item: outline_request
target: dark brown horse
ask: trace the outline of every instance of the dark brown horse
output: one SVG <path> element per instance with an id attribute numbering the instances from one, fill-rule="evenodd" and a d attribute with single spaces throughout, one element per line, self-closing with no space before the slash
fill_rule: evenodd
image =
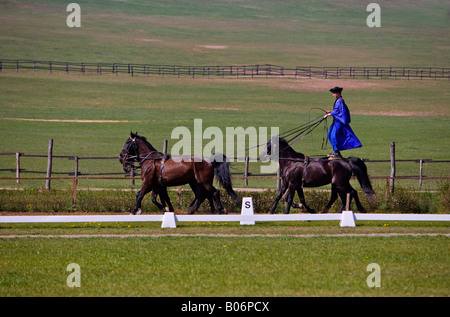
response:
<path id="1" fill-rule="evenodd" d="M 306 203 L 303 191 L 303 187 L 317 187 L 326 185 L 331 183 L 331 198 L 322 213 L 327 213 L 339 194 L 342 201 L 341 211 L 345 208 L 348 192 L 350 195 L 350 203 L 352 198 L 354 198 L 359 211 L 365 212 L 364 208 L 360 203 L 357 192 L 350 184 L 350 180 L 354 172 L 366 196 L 372 199 L 375 194 L 369 179 L 366 166 L 362 160 L 356 157 L 352 157 L 345 159 L 334 159 L 324 158 L 312 159 L 301 153 L 294 151 L 290 145 L 283 138 L 279 138 L 279 163 L 282 173 L 282 179 L 283 183 L 277 195 L 275 202 L 268 213 L 273 213 L 281 197 L 286 193 L 285 199 L 286 203 L 285 214 L 289 213 L 296 190 L 297 191 L 300 201 L 309 213 L 316 213 Z M 271 155 L 272 147 L 272 139 L 267 144 L 265 151 L 262 155 Z"/>
<path id="2" fill-rule="evenodd" d="M 132 167 L 134 162 L 138 162 L 141 168 L 142 187 L 137 194 L 136 201 L 132 214 L 141 213 L 141 206 L 142 200 L 148 192 L 153 191 L 152 201 L 162 209 L 166 202 L 171 209 L 170 200 L 167 193 L 167 187 L 189 184 L 195 195 L 195 199 L 190 205 L 188 209 L 189 214 L 194 213 L 205 199 L 209 200 L 211 207 L 211 213 L 215 212 L 213 201 L 216 203 L 219 213 L 223 213 L 224 209 L 220 200 L 220 193 L 213 185 L 214 175 L 226 190 L 236 204 L 241 202 L 232 188 L 231 175 L 229 168 L 229 164 L 223 154 L 214 154 L 209 161 L 202 158 L 187 157 L 175 159 L 169 156 L 164 157 L 163 153 L 158 152 L 143 136 L 131 132 L 120 154 L 119 159 L 123 166 L 124 171 L 129 172 Z M 160 195 L 162 205 L 156 201 L 156 195 Z"/>

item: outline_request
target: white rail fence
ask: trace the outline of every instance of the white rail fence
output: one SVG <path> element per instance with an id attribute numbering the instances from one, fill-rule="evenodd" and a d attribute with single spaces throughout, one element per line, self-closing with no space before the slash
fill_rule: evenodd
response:
<path id="1" fill-rule="evenodd" d="M 0 223 L 62 223 L 97 222 L 161 222 L 161 228 L 176 228 L 177 222 L 240 222 L 241 225 L 253 225 L 257 222 L 274 221 L 339 221 L 340 227 L 356 227 L 356 221 L 450 221 L 450 214 L 418 214 L 354 213 L 348 210 L 341 213 L 319 214 L 254 214 L 251 196 L 243 198 L 241 214 L 231 215 L 177 215 L 172 212 L 166 212 L 160 215 L 76 215 L 54 216 L 0 216 Z"/>

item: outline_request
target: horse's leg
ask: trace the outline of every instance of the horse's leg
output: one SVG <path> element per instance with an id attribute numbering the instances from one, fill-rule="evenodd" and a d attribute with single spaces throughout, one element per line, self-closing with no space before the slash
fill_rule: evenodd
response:
<path id="1" fill-rule="evenodd" d="M 160 210 L 165 211 L 165 203 L 163 197 L 161 196 L 161 192 L 155 188 L 154 188 L 152 192 L 152 197 L 151 199 L 152 201 Z M 161 204 L 157 201 L 157 197 L 158 193 L 159 193 L 161 201 L 162 204 Z"/>
<path id="2" fill-rule="evenodd" d="M 220 191 L 215 188 L 212 184 L 213 183 L 205 182 L 207 183 L 199 184 L 201 187 L 204 194 L 208 199 L 210 203 L 211 208 L 211 212 L 214 213 L 215 211 L 213 201 L 215 201 L 219 213 L 222 214 L 224 210 L 220 198 Z"/>
<path id="3" fill-rule="evenodd" d="M 215 205 L 214 203 L 215 197 L 209 193 L 206 193 L 206 197 L 208 200 L 210 207 L 211 214 L 214 214 L 215 212 Z"/>
<path id="4" fill-rule="evenodd" d="M 188 214 L 194 214 L 192 213 L 196 210 L 193 211 L 193 207 L 195 203 L 196 205 L 198 198 L 199 197 L 195 196 L 194 200 L 191 202 L 188 208 Z"/>
<path id="5" fill-rule="evenodd" d="M 282 186 L 278 192 L 277 196 L 276 197 L 275 201 L 268 213 L 271 214 L 273 214 L 277 205 L 279 201 L 282 197 L 286 191 L 288 187 L 287 184 L 287 182 L 283 182 Z"/>
<path id="6" fill-rule="evenodd" d="M 195 181 L 190 180 L 189 184 L 194 194 L 194 199 L 190 204 L 188 208 L 188 214 L 192 214 L 197 210 L 199 205 L 200 205 L 199 200 L 201 199 L 200 197 L 202 196 L 201 191 L 200 185 Z M 204 199 L 203 197 L 202 202 Z"/>
<path id="7" fill-rule="evenodd" d="M 316 213 L 316 211 L 308 206 L 306 203 L 303 190 L 301 186 L 297 189 L 297 193 L 299 197 L 301 203 L 306 209 L 309 213 Z"/>
<path id="8" fill-rule="evenodd" d="M 197 192 L 197 184 L 198 183 L 190 181 L 192 182 L 189 182 L 190 187 L 194 194 L 194 199 L 190 204 L 188 207 L 188 214 L 192 214 L 192 207 L 196 202 L 198 198 L 197 197 L 198 193 Z"/>
<path id="9" fill-rule="evenodd" d="M 211 214 L 214 214 L 215 212 L 215 208 L 214 201 L 213 197 L 209 196 L 207 198 L 209 202 L 210 206 Z"/>
<path id="10" fill-rule="evenodd" d="M 359 199 L 357 191 L 354 188 L 353 191 L 351 193 L 351 197 L 353 197 L 357 206 L 358 210 L 363 213 L 366 213 L 366 210 L 362 205 Z"/>
<path id="11" fill-rule="evenodd" d="M 342 203 L 340 210 L 341 213 L 345 208 L 347 201 L 347 195 L 348 191 L 346 191 L 338 190 L 339 195 L 341 199 Z M 349 206 L 351 202 L 351 194 L 350 196 L 350 199 Z"/>
<path id="12" fill-rule="evenodd" d="M 329 210 L 337 198 L 338 196 L 336 186 L 333 184 L 332 183 L 331 190 L 331 196 L 329 201 L 326 206 L 322 212 L 323 213 L 328 213 Z"/>
<path id="13" fill-rule="evenodd" d="M 206 198 L 206 196 L 204 192 L 201 192 L 197 195 L 195 195 L 195 199 L 194 200 L 190 205 L 188 209 L 188 214 L 192 214 L 197 210 L 200 205 Z"/>
<path id="14" fill-rule="evenodd" d="M 165 211 L 168 211 L 173 212 L 174 210 L 174 209 L 171 203 L 169 196 L 168 197 L 167 187 L 161 187 L 159 191 L 160 198 L 163 205 Z M 167 208 L 166 206 L 167 203 Z M 168 210 L 167 209 L 168 206 Z"/>
<path id="15" fill-rule="evenodd" d="M 145 182 L 144 182 L 141 188 L 141 190 L 139 190 L 136 196 L 136 203 L 134 208 L 131 212 L 132 215 L 138 214 L 138 215 L 142 213 L 141 207 L 142 201 L 145 195 L 146 194 L 151 190 L 151 186 L 150 186 Z"/>
<path id="16" fill-rule="evenodd" d="M 287 193 L 285 197 L 286 205 L 285 212 L 283 213 L 288 214 L 289 214 L 291 206 L 292 206 L 293 200 L 295 194 L 295 190 L 291 187 L 289 187 Z"/>
<path id="17" fill-rule="evenodd" d="M 140 198 L 141 196 L 140 197 L 141 191 L 142 189 L 138 191 L 136 195 L 136 201 L 135 205 L 133 209 L 133 210 L 129 213 L 134 215 L 136 212 L 136 211 L 141 209 L 141 206 L 142 198 Z"/>
<path id="18" fill-rule="evenodd" d="M 219 214 L 223 214 L 224 213 L 224 209 L 220 199 L 220 191 L 214 187 L 212 187 L 213 189 L 213 195 L 215 202 L 216 202 Z M 211 205 L 212 201 L 209 197 Z"/>

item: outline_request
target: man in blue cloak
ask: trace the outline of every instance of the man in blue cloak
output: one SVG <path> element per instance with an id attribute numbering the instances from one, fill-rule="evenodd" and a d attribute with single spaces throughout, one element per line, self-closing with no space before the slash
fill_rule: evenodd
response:
<path id="1" fill-rule="evenodd" d="M 354 133 L 350 126 L 351 119 L 349 110 L 341 95 L 343 88 L 339 87 L 335 87 L 330 90 L 335 98 L 334 107 L 332 111 L 326 111 L 324 118 L 332 115 L 334 119 L 327 136 L 334 151 L 330 156 L 338 158 L 342 157 L 339 151 L 361 147 L 361 143 Z"/>

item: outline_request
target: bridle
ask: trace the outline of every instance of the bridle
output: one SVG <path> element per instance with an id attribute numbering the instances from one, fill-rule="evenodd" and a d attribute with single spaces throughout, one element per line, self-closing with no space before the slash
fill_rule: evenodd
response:
<path id="1" fill-rule="evenodd" d="M 126 148 L 124 146 L 125 154 L 123 158 L 123 166 L 128 165 L 135 169 L 141 168 L 144 161 L 149 160 L 149 156 L 158 151 L 152 151 L 146 154 L 146 156 L 141 159 L 138 146 L 136 141 L 136 137 L 132 138 L 131 136 L 127 142 L 128 144 Z M 130 151 L 132 153 L 136 153 L 136 155 L 130 155 Z M 135 164 L 137 163 L 138 165 Z"/>

